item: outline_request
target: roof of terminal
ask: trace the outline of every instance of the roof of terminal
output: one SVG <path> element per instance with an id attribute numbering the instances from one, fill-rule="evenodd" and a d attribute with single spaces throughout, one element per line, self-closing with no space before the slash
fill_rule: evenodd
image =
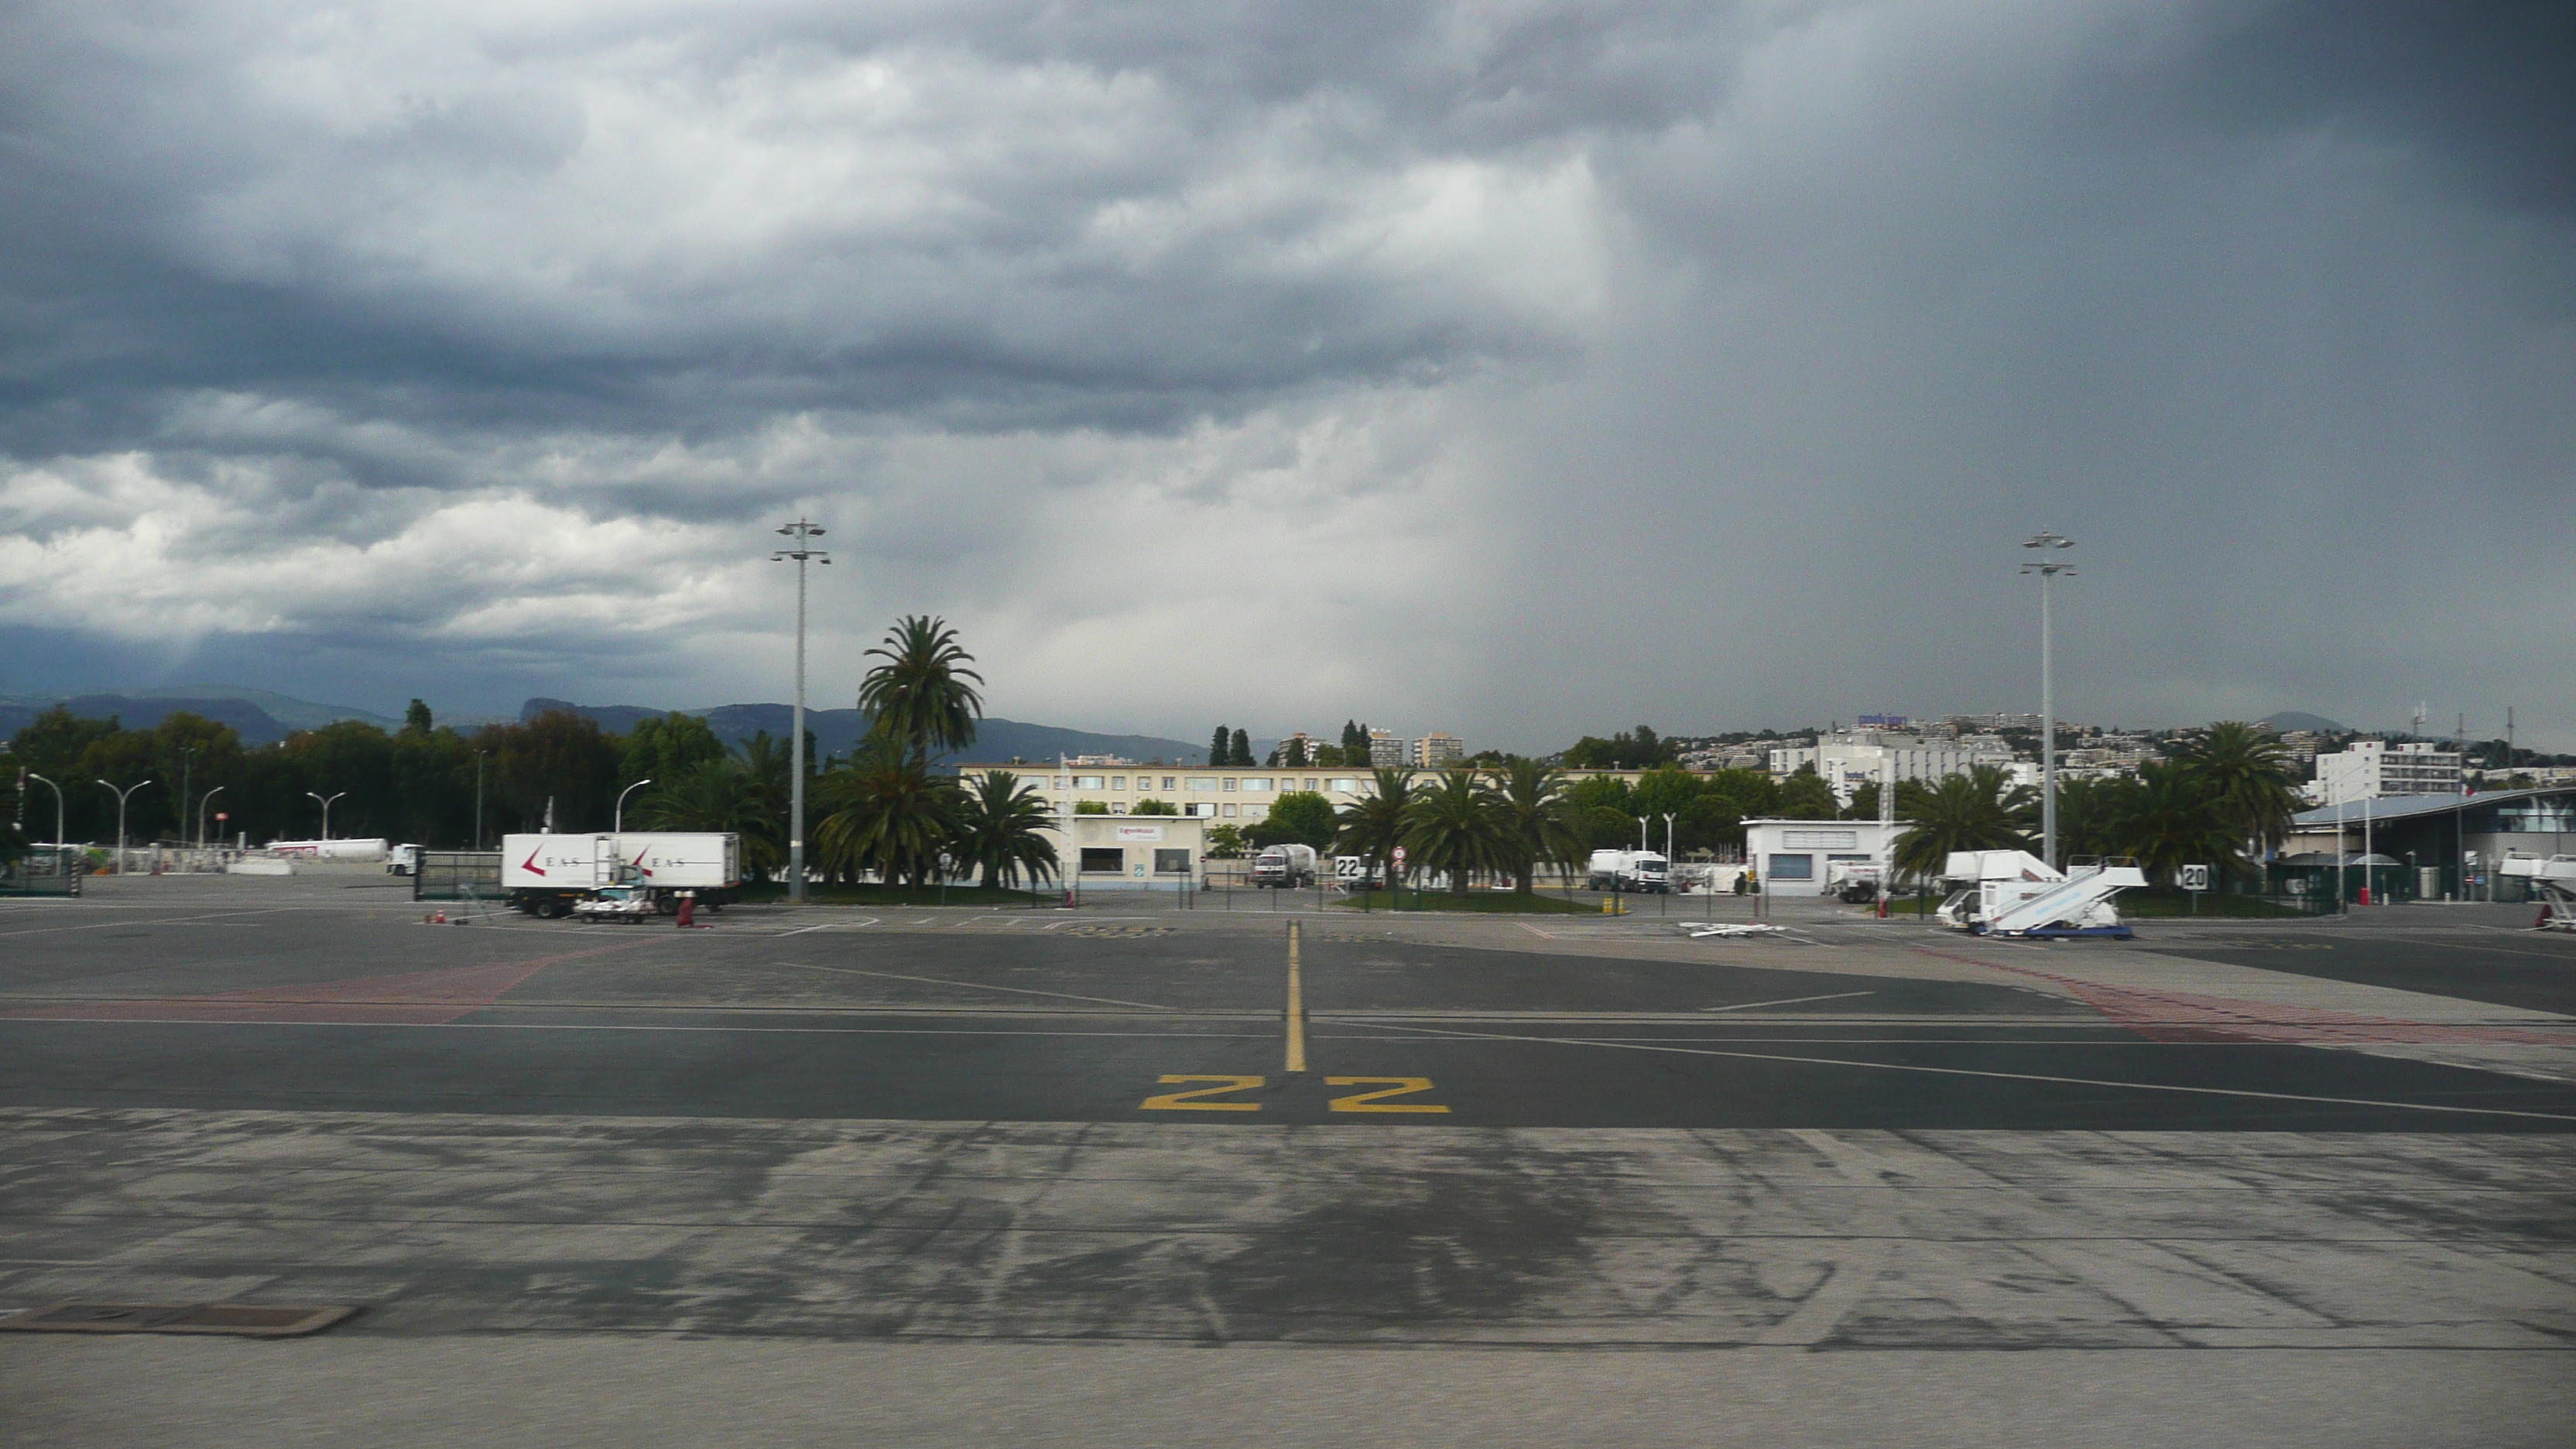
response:
<path id="1" fill-rule="evenodd" d="M 2375 797 L 2367 802 L 2367 815 L 2374 821 L 2388 821 L 2519 800 L 2576 794 L 2576 786 L 2558 786 L 2492 791 L 2473 794 L 2397 795 Z M 2365 815 L 2364 801 L 2352 801 L 2300 812 L 2291 817 L 2295 827 L 2322 827 L 2359 822 Z"/>

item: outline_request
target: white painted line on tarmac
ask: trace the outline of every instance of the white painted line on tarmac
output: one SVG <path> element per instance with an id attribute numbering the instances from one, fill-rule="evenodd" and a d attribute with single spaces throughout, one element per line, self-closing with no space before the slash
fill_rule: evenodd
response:
<path id="1" fill-rule="evenodd" d="M 870 977 L 946 985 L 970 989 L 1093 1002 L 1102 1004 L 1135 1007 L 1156 1011 L 1170 1011 L 1178 1009 L 1164 1005 L 1033 989 L 1019 988 L 842 967 L 821 966 L 804 963 L 783 962 L 777 964 L 794 968 Z"/>
<path id="2" fill-rule="evenodd" d="M 620 1023 L 582 1023 L 281 1021 L 272 1019 L 142 1018 L 47 1018 L 47 1025 L 120 1026 L 130 1025 L 239 1026 L 379 1030 L 542 1031 L 677 1033 L 1029 1036 L 1099 1037 L 1140 1039 L 1193 1038 L 1275 1041 L 1273 1032 L 1096 1031 L 982 1028 L 880 1028 L 825 1026 L 664 1025 Z"/>
<path id="3" fill-rule="evenodd" d="M 1764 1007 L 1874 995 L 1875 991 L 1858 991 L 1715 1007 L 1702 1008 L 1702 1012 L 1726 1012 L 1757 1009 Z"/>
<path id="4" fill-rule="evenodd" d="M 15 936 L 113 928 L 132 928 L 144 926 L 210 921 L 242 916 L 273 914 L 293 908 L 279 907 L 223 912 L 194 916 L 167 917 L 144 921 L 128 920 L 92 923 L 74 926 L 56 926 L 22 930 L 0 931 L 0 936 Z"/>
<path id="5" fill-rule="evenodd" d="M 2366 1107 L 2456 1115 L 2486 1116 L 2576 1123 L 2576 1115 L 2491 1108 L 2481 1108 L 2168 1084 L 2148 1083 L 1840 1059 L 1813 1058 L 1780 1054 L 1725 1051 L 1619 1040 L 1538 1037 L 1455 1031 L 1416 1026 L 1407 1029 L 1424 1034 L 1471 1039 L 1583 1046 L 1851 1068 L 2202 1095 Z"/>

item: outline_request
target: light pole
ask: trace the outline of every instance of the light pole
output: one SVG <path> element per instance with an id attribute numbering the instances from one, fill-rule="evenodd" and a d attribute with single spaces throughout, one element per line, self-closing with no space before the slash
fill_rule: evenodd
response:
<path id="1" fill-rule="evenodd" d="M 327 843 L 331 838 L 329 834 L 328 813 L 331 803 L 345 796 L 346 791 L 336 792 L 327 798 L 313 791 L 306 791 L 307 796 L 320 802 L 322 809 L 322 842 Z"/>
<path id="2" fill-rule="evenodd" d="M 54 843 L 58 854 L 64 845 L 65 823 L 66 816 L 63 793 L 60 788 L 59 784 L 33 771 L 26 771 L 26 778 L 46 783 L 57 795 L 57 829 Z"/>
<path id="3" fill-rule="evenodd" d="M 2073 547 L 2074 541 L 2045 530 L 2023 543 L 2022 547 L 2044 551 L 2037 561 L 2023 563 L 2019 571 L 2024 574 L 2036 573 L 2041 579 L 2042 609 L 2043 781 L 2042 817 L 2044 859 L 2053 870 L 2058 864 L 2056 765 L 2053 700 L 2051 582 L 2056 575 L 2076 573 L 2073 564 L 2053 561 L 2052 552 Z"/>
<path id="4" fill-rule="evenodd" d="M 476 777 L 474 846 L 477 851 L 481 850 L 483 842 L 483 806 L 485 762 L 489 752 L 479 749 L 475 752 L 477 772 Z"/>
<path id="5" fill-rule="evenodd" d="M 202 850 L 205 845 L 205 815 L 206 807 L 214 796 L 223 792 L 226 787 L 218 786 L 207 792 L 200 800 L 196 813 L 196 832 L 198 848 Z"/>
<path id="6" fill-rule="evenodd" d="M 811 540 L 823 535 L 825 530 L 801 518 L 774 531 L 792 540 L 789 547 L 772 553 L 771 561 L 794 561 L 797 565 L 796 661 L 791 754 L 791 809 L 789 855 L 789 903 L 802 906 L 806 898 L 804 859 L 805 811 L 805 648 L 808 560 L 831 563 L 827 553 L 811 546 Z"/>
<path id="7" fill-rule="evenodd" d="M 121 790 L 111 783 L 103 780 L 96 782 L 116 794 L 119 801 L 118 816 L 118 849 L 116 874 L 120 876 L 126 873 L 126 825 L 127 801 L 133 792 L 153 782 L 148 779 Z"/>
<path id="8" fill-rule="evenodd" d="M 648 778 L 633 783 L 624 789 L 616 800 L 613 830 L 622 834 L 622 815 L 624 800 L 635 790 L 652 783 L 652 779 Z"/>

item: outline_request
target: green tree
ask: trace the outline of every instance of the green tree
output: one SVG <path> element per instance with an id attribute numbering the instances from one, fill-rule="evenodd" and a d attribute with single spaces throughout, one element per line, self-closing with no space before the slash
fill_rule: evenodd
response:
<path id="1" fill-rule="evenodd" d="M 1417 790 L 1404 813 L 1403 843 L 1408 853 L 1408 870 L 1417 873 L 1447 873 L 1454 893 L 1462 899 L 1469 894 L 1471 878 L 1478 873 L 1509 871 L 1512 867 L 1509 826 L 1495 790 L 1471 769 L 1457 768 L 1441 771 L 1433 785 Z"/>
<path id="2" fill-rule="evenodd" d="M 932 774 L 922 754 L 892 739 L 877 735 L 865 742 L 859 757 L 849 767 L 822 775 L 817 782 L 823 814 L 816 836 L 821 864 L 849 879 L 873 870 L 886 882 L 920 885 L 928 880 L 953 832 L 960 794 L 952 780 Z"/>
<path id="3" fill-rule="evenodd" d="M 619 788 L 646 779 L 658 781 L 681 778 L 702 763 L 724 759 L 731 753 L 702 717 L 677 711 L 658 718 L 650 717 L 638 721 L 621 742 L 619 760 Z"/>
<path id="4" fill-rule="evenodd" d="M 1025 783 L 1012 771 L 989 771 L 968 785 L 958 806 L 952 853 L 959 861 L 982 872 L 982 885 L 1016 884 L 1024 874 L 1033 880 L 1050 879 L 1058 874 L 1059 861 L 1056 849 L 1045 833 L 1053 817 L 1034 785 Z"/>
<path id="5" fill-rule="evenodd" d="M 1111 813 L 1107 803 L 1100 801 L 1076 801 L 1073 808 L 1073 813 L 1078 816 L 1105 816 Z"/>
<path id="6" fill-rule="evenodd" d="M 1171 803 L 1156 798 L 1148 797 L 1138 801 L 1132 809 L 1131 814 L 1139 816 L 1174 817 L 1179 814 L 1178 808 Z"/>
<path id="7" fill-rule="evenodd" d="M 1221 768 L 1232 763 L 1231 731 L 1227 725 L 1219 724 L 1213 732 L 1207 757 L 1208 767 Z"/>
<path id="8" fill-rule="evenodd" d="M 2058 822 L 2060 850 L 2067 859 L 2086 856 L 2097 857 L 2126 853 L 2125 822 L 2135 809 L 2138 786 L 2135 780 L 2071 775 L 2058 781 Z"/>
<path id="9" fill-rule="evenodd" d="M 2148 764 L 2141 768 L 2135 789 L 2116 827 L 2122 854 L 2134 857 L 2150 879 L 2171 885 L 2183 863 L 2208 863 L 2232 875 L 2250 875 L 2255 867 L 2239 848 L 2244 838 L 2209 780 L 2184 763 Z"/>
<path id="10" fill-rule="evenodd" d="M 1206 836 L 1206 853 L 1209 859 L 1238 859 L 1245 853 L 1245 840 L 1239 828 L 1230 824 L 1220 824 L 1210 829 Z"/>
<path id="11" fill-rule="evenodd" d="M 415 697 L 410 700 L 405 712 L 405 720 L 401 732 L 410 735 L 426 735 L 432 730 L 434 723 L 432 711 L 421 698 Z"/>
<path id="12" fill-rule="evenodd" d="M 763 798 L 759 782 L 743 762 L 730 758 L 703 759 L 668 777 L 660 777 L 643 795 L 635 817 L 647 830 L 728 833 L 739 835 L 745 866 L 765 878 L 786 860 L 781 823 Z"/>
<path id="13" fill-rule="evenodd" d="M 1540 862 L 1572 863 L 1582 860 L 1588 847 L 1577 809 L 1566 793 L 1563 772 L 1537 760 L 1515 756 L 1507 757 L 1497 777 L 1495 809 L 1506 827 L 1507 863 L 1519 895 L 1533 894 L 1536 868 Z"/>
<path id="14" fill-rule="evenodd" d="M 2026 787 L 2013 785 L 2005 771 L 1994 765 L 1977 765 L 1965 774 L 1945 777 L 1932 788 L 1910 799 L 1900 789 L 1900 807 L 1910 805 L 1909 828 L 1898 836 L 1894 849 L 1895 864 L 1899 872 L 1925 878 L 1939 878 L 1952 851 L 2029 848 L 2028 829 L 2036 807 L 2036 795 Z"/>
<path id="15" fill-rule="evenodd" d="M 1329 850 L 1338 832 L 1338 822 L 1331 803 L 1320 792 L 1292 791 L 1279 795 L 1266 818 L 1243 831 L 1246 841 L 1255 846 L 1294 843 Z"/>
<path id="16" fill-rule="evenodd" d="M 2276 846 L 2285 838 L 2292 815 L 2301 807 L 2288 750 L 2268 727 L 2236 721 L 2221 721 L 2180 750 L 2176 761 L 2198 781 L 2211 809 L 2244 839 L 2263 847 Z"/>
<path id="17" fill-rule="evenodd" d="M 1725 800 L 1733 809 L 1738 819 L 1775 818 L 1782 816 L 1780 785 L 1766 772 L 1742 769 L 1721 769 L 1710 773 L 1704 781 L 1703 794 Z"/>
<path id="18" fill-rule="evenodd" d="M 549 800 L 553 801 L 555 830 L 569 832 L 606 827 L 610 822 L 619 765 L 617 740 L 605 734 L 594 720 L 567 710 L 549 710 L 518 724 L 487 727 L 475 737 L 474 745 L 490 752 L 487 785 L 503 830 L 533 831 L 544 827 Z"/>
<path id="19" fill-rule="evenodd" d="M 1838 817 L 1838 806 L 1830 786 L 1810 767 L 1802 767 L 1782 783 L 1778 805 L 1781 818 L 1804 820 L 1830 820 Z"/>
<path id="20" fill-rule="evenodd" d="M 1255 764 L 1247 731 L 1241 728 L 1233 730 L 1228 764 L 1239 767 L 1249 767 Z"/>
<path id="21" fill-rule="evenodd" d="M 974 686 L 985 683 L 953 630 L 942 618 L 905 615 L 877 648 L 866 654 L 886 661 L 868 670 L 858 695 L 857 707 L 871 718 L 871 729 L 918 755 L 960 750 L 974 740 L 983 702 Z"/>
<path id="22" fill-rule="evenodd" d="M 1405 839 L 1405 813 L 1415 795 L 1410 771 L 1396 768 L 1373 769 L 1370 787 L 1359 797 L 1343 805 L 1338 814 L 1335 848 L 1337 853 L 1364 857 L 1370 864 L 1372 873 L 1384 878 L 1392 850 Z"/>

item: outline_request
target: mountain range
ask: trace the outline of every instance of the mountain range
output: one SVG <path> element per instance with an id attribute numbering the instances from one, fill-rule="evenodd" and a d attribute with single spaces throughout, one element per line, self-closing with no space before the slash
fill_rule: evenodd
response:
<path id="1" fill-rule="evenodd" d="M 977 722 L 977 738 L 963 757 L 974 762 L 1051 761 L 1061 756 L 1111 755 L 1141 762 L 1195 763 L 1204 759 L 1206 748 L 1162 737 L 1104 734 L 988 717 Z M 720 739 L 736 744 L 763 730 L 784 741 L 792 728 L 792 706 L 757 702 L 679 712 L 700 715 Z M 550 710 L 563 710 L 594 720 L 604 729 L 624 734 L 645 718 L 659 718 L 667 711 L 632 705 L 589 706 L 543 697 L 527 700 L 520 715 L 524 721 Z M 818 752 L 848 755 L 866 728 L 866 718 L 858 709 L 809 709 L 805 718 Z"/>

